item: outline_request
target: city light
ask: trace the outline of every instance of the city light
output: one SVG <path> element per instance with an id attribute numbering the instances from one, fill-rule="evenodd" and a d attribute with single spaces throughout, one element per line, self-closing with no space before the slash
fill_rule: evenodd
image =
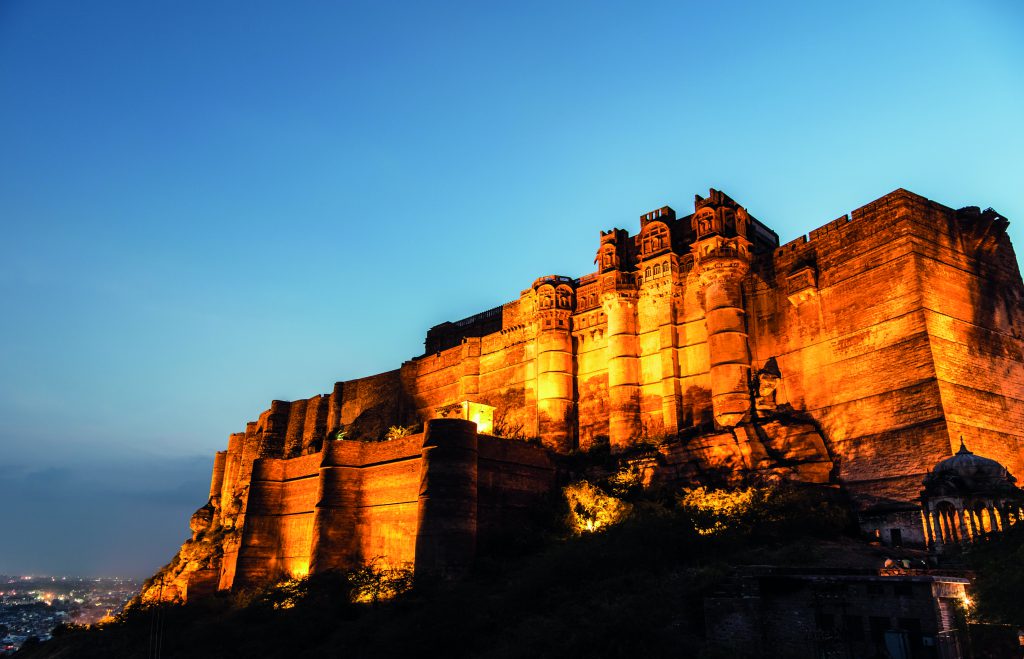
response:
<path id="1" fill-rule="evenodd" d="M 31 636 L 46 641 L 58 625 L 67 623 L 89 625 L 109 617 L 112 612 L 120 611 L 124 604 L 139 591 L 140 583 L 124 578 L 101 579 L 68 577 L 0 576 L 0 580 L 9 586 L 0 592 L 0 628 L 6 629 L 0 637 L 0 654 L 17 650 Z M 21 588 L 8 588 L 13 583 L 21 584 Z"/>

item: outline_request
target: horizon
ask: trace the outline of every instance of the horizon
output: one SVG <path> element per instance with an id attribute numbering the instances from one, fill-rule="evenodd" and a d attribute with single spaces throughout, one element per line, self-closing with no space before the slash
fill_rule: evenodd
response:
<path id="1" fill-rule="evenodd" d="M 2 573 L 145 578 L 170 559 L 188 533 L 188 516 L 206 501 L 213 454 L 275 399 L 292 400 L 328 391 L 333 383 L 394 369 L 421 352 L 426 329 L 507 303 L 540 275 L 590 273 L 600 231 L 617 225 L 635 234 L 641 214 L 669 204 L 683 217 L 692 211 L 692 196 L 719 188 L 788 242 L 900 187 L 949 207 L 989 206 L 1009 219 L 1012 242 L 1024 250 L 1023 164 L 1024 7 L 1008 2 L 846 7 L 671 4 L 627 5 L 372 5 L 332 6 L 186 2 L 169 9 L 113 0 L 93 4 L 12 2 L 0 5 L 0 89 L 10 101 L 0 106 L 0 213 L 7 238 L 0 247 L 0 280 L 10 311 L 0 335 L 1 490 L 9 504 L 0 558 Z"/>

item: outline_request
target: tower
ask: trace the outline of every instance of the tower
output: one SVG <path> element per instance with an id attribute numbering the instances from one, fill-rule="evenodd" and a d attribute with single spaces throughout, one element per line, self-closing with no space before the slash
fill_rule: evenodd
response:
<path id="1" fill-rule="evenodd" d="M 537 378 L 538 433 L 544 445 L 560 451 L 567 451 L 573 448 L 575 422 L 573 418 L 574 400 L 574 359 L 570 324 L 574 306 L 574 292 L 571 278 L 553 275 L 537 279 L 533 285 L 537 303 L 537 336 L 536 340 Z"/>
<path id="2" fill-rule="evenodd" d="M 637 311 L 638 291 L 636 275 L 629 263 L 630 254 L 627 248 L 628 233 L 624 230 L 615 229 L 602 235 L 597 259 L 600 265 L 602 307 L 607 319 L 607 346 L 609 441 L 613 450 L 620 450 L 628 446 L 640 433 L 640 379 L 639 346 L 637 331 Z"/>
<path id="3" fill-rule="evenodd" d="M 722 192 L 712 189 L 708 198 L 696 197 L 694 214 L 691 221 L 696 238 L 691 247 L 701 288 L 707 328 L 712 406 L 715 420 L 722 427 L 733 427 L 747 418 L 750 407 L 749 381 L 750 357 L 742 283 L 750 268 L 751 242 L 747 237 L 749 221 L 746 211 Z"/>

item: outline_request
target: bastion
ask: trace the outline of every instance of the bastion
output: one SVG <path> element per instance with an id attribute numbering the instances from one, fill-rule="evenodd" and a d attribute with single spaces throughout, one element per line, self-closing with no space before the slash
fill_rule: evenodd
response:
<path id="1" fill-rule="evenodd" d="M 1021 278 L 1003 217 L 991 209 L 945 207 L 901 188 L 781 246 L 773 231 L 720 190 L 695 198 L 694 212 L 681 218 L 668 206 L 641 215 L 637 234 L 616 227 L 600 233 L 595 272 L 581 276 L 542 275 L 510 302 L 427 331 L 424 353 L 383 374 L 335 384 L 331 393 L 289 402 L 276 401 L 216 456 L 209 502 L 193 516 L 194 538 L 160 579 L 160 597 L 180 597 L 368 562 L 456 573 L 472 562 L 478 544 L 517 520 L 557 485 L 553 456 L 607 445 L 613 453 L 647 447 L 645 462 L 655 480 L 672 485 L 765 476 L 825 484 L 847 490 L 866 531 L 896 530 L 905 544 L 925 543 L 918 502 L 923 477 L 967 436 L 974 451 L 996 460 L 1018 476 L 1024 471 L 1024 356 Z M 491 410 L 494 418 L 478 428 L 465 411 Z M 416 430 L 383 440 L 391 427 Z"/>

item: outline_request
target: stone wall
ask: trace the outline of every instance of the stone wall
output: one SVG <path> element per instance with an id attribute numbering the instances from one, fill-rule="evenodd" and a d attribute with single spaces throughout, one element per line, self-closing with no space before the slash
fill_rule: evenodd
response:
<path id="1" fill-rule="evenodd" d="M 213 521 L 200 534 L 239 529 L 234 546 L 224 546 L 224 557 L 209 575 L 206 570 L 189 578 L 203 592 L 210 589 L 211 578 L 222 589 L 245 587 L 334 568 L 348 568 L 372 562 L 382 567 L 404 567 L 444 571 L 465 569 L 478 541 L 516 524 L 554 488 L 554 468 L 545 449 L 513 440 L 477 435 L 475 423 L 458 419 L 429 420 L 425 432 L 383 442 L 327 440 L 322 451 L 292 458 L 256 458 L 244 487 L 248 493 L 240 507 L 217 506 Z M 457 526 L 472 521 L 471 528 Z M 231 460 L 231 446 L 225 460 Z"/>

